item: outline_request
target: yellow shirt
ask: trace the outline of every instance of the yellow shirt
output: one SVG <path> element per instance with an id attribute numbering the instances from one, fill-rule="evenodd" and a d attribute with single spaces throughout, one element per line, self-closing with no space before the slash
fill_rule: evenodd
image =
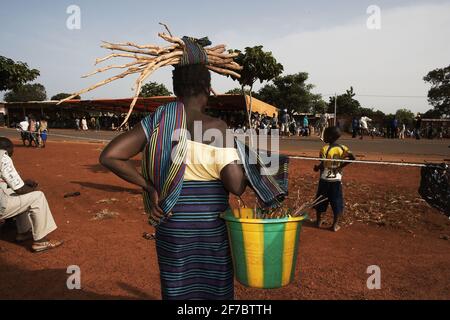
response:
<path id="1" fill-rule="evenodd" d="M 343 145 L 335 145 L 330 148 L 329 143 L 322 148 L 320 152 L 319 157 L 323 159 L 344 159 L 349 155 L 350 151 L 348 147 Z M 321 174 L 321 179 L 328 181 L 341 181 L 342 177 L 342 171 L 338 169 L 342 163 L 338 161 L 324 161 L 324 170 Z"/>
<path id="2" fill-rule="evenodd" d="M 205 181 L 220 180 L 220 172 L 225 166 L 239 160 L 238 154 L 236 148 L 221 148 L 212 146 L 189 140 L 188 140 L 187 144 L 186 167 L 184 178 L 185 181 Z"/>

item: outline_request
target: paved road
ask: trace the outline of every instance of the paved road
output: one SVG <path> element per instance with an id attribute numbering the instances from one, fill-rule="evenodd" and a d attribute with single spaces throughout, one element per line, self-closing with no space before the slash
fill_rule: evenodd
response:
<path id="1" fill-rule="evenodd" d="M 399 158 L 411 156 L 444 160 L 450 158 L 450 140 L 435 140 L 421 139 L 423 140 L 407 139 L 403 140 L 378 138 L 374 139 L 367 138 L 363 140 L 353 139 L 349 136 L 341 137 L 341 143 L 349 146 L 354 153 L 358 155 L 395 155 Z M 49 135 L 49 141 L 83 141 L 96 143 L 101 142 L 107 142 L 120 133 L 113 131 L 89 131 L 85 132 L 72 130 L 60 129 L 52 129 Z M 284 153 L 301 155 L 302 154 L 316 155 L 324 143 L 315 136 L 306 138 L 292 137 L 294 138 L 282 138 L 280 142 L 280 148 Z M 0 135 L 16 139 L 19 137 L 19 133 L 14 129 L 4 128 L 0 128 Z"/>
<path id="2" fill-rule="evenodd" d="M 361 139 L 352 139 L 350 136 L 341 138 L 340 142 L 346 145 L 356 154 L 378 154 L 405 155 L 424 156 L 443 158 L 450 158 L 450 140 L 436 140 L 420 139 L 422 140 L 408 139 L 403 140 L 395 139 L 388 139 L 380 138 L 359 140 Z M 320 148 L 324 143 L 315 137 L 299 140 L 295 138 L 283 139 L 281 143 L 281 150 L 302 152 L 302 148 L 308 151 L 313 149 L 316 150 L 320 150 Z"/>

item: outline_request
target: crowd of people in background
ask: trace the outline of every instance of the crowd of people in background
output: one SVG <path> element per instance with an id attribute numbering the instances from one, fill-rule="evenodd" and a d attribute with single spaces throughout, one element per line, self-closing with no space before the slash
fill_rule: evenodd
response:
<path id="1" fill-rule="evenodd" d="M 64 114 L 63 116 L 58 113 L 52 117 L 46 116 L 37 117 L 30 114 L 24 120 L 12 119 L 12 126 L 20 129 L 23 142 L 29 146 L 44 147 L 49 127 L 72 129 L 81 131 L 96 130 L 117 130 L 126 131 L 131 129 L 148 114 L 142 113 L 132 114 L 127 123 L 121 126 L 125 118 L 125 114 L 103 113 L 90 114 L 86 112 L 81 114 Z M 342 125 L 339 120 L 343 120 L 338 117 L 336 124 L 342 131 L 350 132 L 353 138 L 363 139 L 365 136 L 390 138 L 388 139 L 425 138 L 431 139 L 438 138 L 450 138 L 449 128 L 438 123 L 434 124 L 431 122 L 423 123 L 419 113 L 413 123 L 402 121 L 396 117 L 375 120 L 366 116 L 356 117 Z M 297 137 L 316 135 L 323 140 L 323 134 L 326 128 L 334 124 L 333 115 L 325 113 L 320 115 L 298 114 L 285 109 L 276 114 L 269 115 L 265 113 L 251 112 L 251 128 L 258 134 L 262 133 L 271 134 L 273 130 L 277 130 L 282 137 L 299 136 Z M 247 114 L 242 111 L 221 111 L 211 110 L 211 113 L 225 121 L 235 133 L 245 133 L 249 128 L 249 122 Z"/>
<path id="2" fill-rule="evenodd" d="M 295 136 L 309 136 L 314 130 L 307 115 L 301 116 L 291 114 L 286 111 L 288 110 L 283 110 L 280 115 L 274 114 L 270 116 L 266 113 L 252 112 L 251 117 L 251 128 L 258 134 L 262 133 L 271 134 L 274 130 L 278 130 L 279 134 L 286 137 Z M 222 117 L 222 120 L 226 121 L 229 125 L 229 129 L 231 129 L 237 133 L 245 133 L 248 129 L 248 119 L 243 115 L 235 117 L 231 117 L 230 122 L 227 121 L 226 117 Z M 239 119 L 239 122 L 234 120 Z"/>
<path id="3" fill-rule="evenodd" d="M 48 122 L 46 117 L 42 117 L 38 119 L 32 115 L 25 117 L 18 125 L 18 129 L 20 132 L 22 141 L 24 146 L 33 147 L 33 143 L 35 148 L 45 148 L 46 144 L 47 136 L 49 130 L 48 127 Z"/>
<path id="4" fill-rule="evenodd" d="M 448 128 L 441 124 L 433 126 L 433 122 L 428 122 L 424 127 L 419 113 L 412 123 L 407 123 L 398 119 L 397 116 L 386 120 L 381 124 L 374 124 L 372 119 L 365 116 L 358 118 L 353 116 L 351 128 L 352 136 L 355 139 L 358 135 L 362 140 L 365 135 L 370 136 L 373 138 L 376 136 L 391 139 L 397 139 L 414 138 L 418 140 L 422 138 L 432 139 L 437 138 L 439 139 L 448 138 L 450 133 Z"/>
<path id="5" fill-rule="evenodd" d="M 32 114 L 26 116 L 24 120 L 17 116 L 15 116 L 11 119 L 10 127 L 19 128 L 23 127 L 21 124 L 26 120 L 28 123 L 31 118 L 38 122 L 45 120 L 47 124 L 47 127 L 62 129 L 73 129 L 83 131 L 93 130 L 97 131 L 102 130 L 116 130 L 123 122 L 125 118 L 125 114 L 100 113 L 92 114 L 87 113 L 79 114 L 66 114 L 62 115 L 57 113 L 51 116 L 46 115 L 36 116 Z M 120 130 L 128 130 L 134 126 L 144 118 L 147 114 L 132 114 L 128 122 Z M 32 131 L 34 126 L 30 126 Z"/>
<path id="6" fill-rule="evenodd" d="M 127 131 L 134 127 L 138 123 L 147 115 L 145 114 L 132 114 L 129 119 L 127 123 L 120 127 L 125 119 L 125 114 L 108 114 L 104 114 L 96 115 L 90 115 L 88 114 L 76 117 L 74 117 L 74 128 L 77 130 L 84 131 L 93 130 L 97 131 L 104 130 L 114 130 L 118 129 L 121 131 Z"/>

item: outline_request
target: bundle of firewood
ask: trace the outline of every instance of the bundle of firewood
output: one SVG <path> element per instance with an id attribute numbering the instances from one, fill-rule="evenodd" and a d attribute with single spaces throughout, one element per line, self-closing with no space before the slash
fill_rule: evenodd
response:
<path id="1" fill-rule="evenodd" d="M 110 65 L 96 70 L 93 72 L 83 76 L 83 78 L 113 69 L 126 69 L 126 71 L 95 84 L 88 88 L 82 90 L 58 102 L 58 104 L 71 99 L 78 95 L 88 92 L 114 81 L 136 73 L 140 74 L 135 83 L 134 92 L 135 90 L 134 98 L 130 106 L 129 112 L 121 126 L 125 124 L 131 114 L 139 96 L 143 82 L 153 73 L 159 68 L 170 65 L 175 66 L 179 64 L 185 52 L 186 45 L 182 39 L 172 35 L 166 25 L 166 29 L 170 34 L 162 33 L 157 34 L 170 44 L 165 46 L 149 45 L 139 45 L 131 42 L 121 43 L 112 43 L 103 41 L 102 47 L 108 49 L 113 50 L 113 52 L 105 57 L 97 59 L 95 65 L 113 58 L 130 58 L 134 61 L 124 64 Z M 226 46 L 222 44 L 212 47 L 205 47 L 203 48 L 207 56 L 207 68 L 219 74 L 240 78 L 239 72 L 243 68 L 233 60 L 239 53 L 230 53 L 226 51 Z"/>
<path id="2" fill-rule="evenodd" d="M 309 201 L 302 203 L 300 196 L 300 192 L 298 191 L 296 200 L 293 206 L 285 205 L 280 203 L 279 206 L 272 208 L 266 208 L 262 207 L 257 198 L 253 209 L 248 207 L 242 198 L 238 198 L 238 208 L 233 212 L 237 218 L 256 219 L 281 219 L 285 218 L 294 217 L 306 216 L 309 210 L 314 209 L 318 205 L 329 200 L 326 197 L 320 196 Z"/>

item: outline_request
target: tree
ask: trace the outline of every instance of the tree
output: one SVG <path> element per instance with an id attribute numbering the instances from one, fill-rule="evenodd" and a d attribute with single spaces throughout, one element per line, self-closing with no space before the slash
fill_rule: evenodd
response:
<path id="1" fill-rule="evenodd" d="M 244 68 L 240 71 L 241 78 L 237 79 L 241 86 L 243 92 L 246 85 L 249 87 L 250 95 L 250 105 L 248 115 L 249 125 L 251 122 L 252 92 L 254 84 L 258 79 L 261 83 L 265 81 L 269 81 L 280 75 L 283 71 L 283 66 L 275 60 L 271 52 L 267 52 L 263 51 L 263 46 L 257 46 L 253 47 L 245 47 L 245 54 L 238 50 L 233 50 L 230 52 L 236 52 L 240 54 L 234 60 Z"/>
<path id="2" fill-rule="evenodd" d="M 241 78 L 237 79 L 242 87 L 248 86 L 252 90 L 254 84 L 258 79 L 261 83 L 265 81 L 269 81 L 278 76 L 283 72 L 283 66 L 275 60 L 271 52 L 267 52 L 263 51 L 263 46 L 257 46 L 253 47 L 245 47 L 245 54 L 238 50 L 232 51 L 240 54 L 235 59 L 236 62 L 244 68 L 240 71 Z"/>
<path id="3" fill-rule="evenodd" d="M 150 82 L 144 85 L 143 85 L 139 96 L 142 97 L 166 96 L 169 96 L 173 93 L 168 90 L 164 84 L 159 84 L 155 82 Z"/>
<path id="4" fill-rule="evenodd" d="M 242 95 L 242 88 L 235 88 L 226 92 L 225 94 L 240 95 Z M 250 90 L 246 89 L 245 92 L 246 95 L 250 95 L 250 93 L 253 95 L 251 96 L 258 98 L 258 93 L 255 92 L 250 92 Z"/>
<path id="5" fill-rule="evenodd" d="M 440 118 L 441 116 L 439 110 L 435 109 L 430 109 L 421 115 L 423 119 L 424 118 L 433 119 Z"/>
<path id="6" fill-rule="evenodd" d="M 341 115 L 360 116 L 360 104 L 358 100 L 354 99 L 355 94 L 352 87 L 350 87 L 350 90 L 346 90 L 346 93 L 337 96 L 337 101 L 336 105 L 337 109 L 337 115 Z M 336 98 L 333 96 L 329 98 L 328 111 L 330 113 L 334 113 L 335 106 L 335 102 Z"/>
<path id="7" fill-rule="evenodd" d="M 72 95 L 68 93 L 59 93 L 51 97 L 51 100 L 58 101 L 66 98 Z M 72 99 L 75 99 L 79 100 L 81 99 L 80 95 L 77 95 L 77 96 Z"/>
<path id="8" fill-rule="evenodd" d="M 450 117 L 450 65 L 444 68 L 439 68 L 429 72 L 423 79 L 431 84 L 431 88 L 428 93 L 428 100 L 431 105 L 439 112 L 440 116 L 446 117 Z"/>
<path id="9" fill-rule="evenodd" d="M 308 73 L 304 72 L 300 72 L 300 73 L 278 77 L 274 79 L 272 84 L 269 84 L 260 89 L 258 93 L 261 99 L 278 107 L 283 109 L 287 109 L 290 111 L 294 111 L 306 113 L 312 112 L 313 110 L 322 109 L 325 103 L 322 99 L 321 95 L 311 93 L 311 90 L 315 87 L 311 84 L 306 84 L 308 77 Z"/>
<path id="10" fill-rule="evenodd" d="M 366 116 L 372 119 L 372 120 L 381 121 L 383 120 L 385 116 L 384 112 L 383 112 L 379 110 L 375 110 L 372 108 L 368 108 L 360 107 L 357 114 L 359 116 Z"/>
<path id="11" fill-rule="evenodd" d="M 45 87 L 40 84 L 26 84 L 21 86 L 14 90 L 8 91 L 4 96 L 5 102 L 18 102 L 37 101 L 41 101 L 46 100 L 47 97 Z"/>
<path id="12" fill-rule="evenodd" d="M 403 109 L 398 109 L 395 115 L 397 119 L 400 123 L 404 123 L 407 126 L 412 126 L 414 121 L 415 117 L 414 113 L 408 109 L 403 108 Z"/>
<path id="13" fill-rule="evenodd" d="M 11 59 L 7 58 L 3 56 L 0 56 L 0 91 L 14 90 L 28 82 L 36 79 L 41 73 L 36 69 L 30 69 L 26 63 L 20 62 L 15 62 Z"/>
<path id="14" fill-rule="evenodd" d="M 324 101 L 320 95 L 314 95 L 319 97 L 315 98 L 313 96 L 313 98 L 311 102 L 311 108 L 310 112 L 314 114 L 321 114 L 326 113 L 328 108 L 328 104 Z"/>

